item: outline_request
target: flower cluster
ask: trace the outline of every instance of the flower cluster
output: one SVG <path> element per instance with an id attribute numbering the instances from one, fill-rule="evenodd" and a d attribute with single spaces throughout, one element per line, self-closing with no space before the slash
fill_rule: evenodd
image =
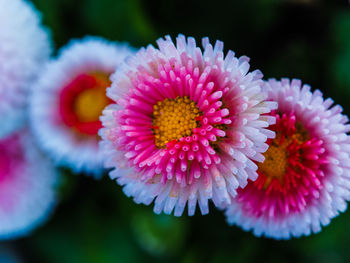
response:
<path id="1" fill-rule="evenodd" d="M 236 58 L 231 50 L 224 56 L 222 43 L 218 41 L 213 47 L 207 38 L 203 39 L 203 49 L 197 47 L 194 39 L 178 35 L 175 45 L 169 37 L 157 40 L 158 48 L 149 46 L 124 62 L 111 77 L 112 85 L 106 93 L 115 104 L 106 107 L 101 118 L 104 128 L 99 131 L 103 140 L 100 145 L 105 152 L 106 167 L 116 168 L 109 175 L 123 187 L 125 194 L 133 197 L 136 203 L 150 204 L 154 200 L 154 211 L 181 216 L 187 203 L 189 215 L 193 215 L 197 202 L 202 214 L 208 213 L 208 201 L 212 200 L 215 206 L 225 210 L 228 222 L 253 231 L 255 235 L 281 239 L 300 236 L 320 231 L 322 225 L 327 225 L 331 219 L 346 209 L 346 202 L 350 197 L 349 167 L 350 139 L 346 133 L 350 130 L 347 117 L 341 114 L 341 107 L 332 105 L 333 101 L 329 99 L 324 100 L 320 91 L 311 92 L 310 87 L 297 80 L 270 80 L 265 82 L 261 80 L 262 74 L 258 71 L 249 72 L 248 57 Z"/>
<path id="2" fill-rule="evenodd" d="M 0 123 L 0 240 L 17 238 L 27 234 L 45 221 L 52 212 L 56 199 L 56 186 L 58 179 L 58 174 L 52 163 L 46 158 L 42 154 L 35 143 L 28 127 L 25 127 L 27 123 L 27 99 L 32 84 L 36 79 L 42 66 L 48 61 L 51 50 L 49 32 L 40 25 L 40 16 L 37 12 L 27 1 L 17 0 L 0 0 Z"/>
<path id="3" fill-rule="evenodd" d="M 231 49 L 224 55 L 223 43 L 217 40 L 213 46 L 205 37 L 200 48 L 194 38 L 179 35 L 174 42 L 169 36 L 159 39 L 156 47 L 150 45 L 137 52 L 127 44 L 108 41 L 98 37 L 88 37 L 70 42 L 59 51 L 56 58 L 49 59 L 51 50 L 48 32 L 40 26 L 39 16 L 33 7 L 23 0 L 0 0 L 0 239 L 9 239 L 23 236 L 45 221 L 56 203 L 56 190 L 59 174 L 55 165 L 69 168 L 74 172 L 101 176 L 105 168 L 111 169 L 109 174 L 136 203 L 154 204 L 154 212 L 182 216 L 187 205 L 187 215 L 195 215 L 197 204 L 202 215 L 209 213 L 209 201 L 225 212 L 229 224 L 237 225 L 258 235 L 282 240 L 318 232 L 341 212 L 345 211 L 350 194 L 350 125 L 340 106 L 334 105 L 332 99 L 324 99 L 320 91 L 311 91 L 310 87 L 295 79 L 270 80 L 264 81 L 259 70 L 251 71 L 248 56 L 237 57 Z M 51 158 L 46 159 L 41 150 Z"/>

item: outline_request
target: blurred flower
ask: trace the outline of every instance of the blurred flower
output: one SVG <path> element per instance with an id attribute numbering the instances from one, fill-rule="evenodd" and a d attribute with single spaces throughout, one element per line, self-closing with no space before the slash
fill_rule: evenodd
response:
<path id="1" fill-rule="evenodd" d="M 19 259 L 21 258 L 16 254 L 19 254 L 10 246 L 2 244 L 1 246 L 0 244 L 0 262 L 3 263 L 19 263 L 23 261 Z"/>
<path id="2" fill-rule="evenodd" d="M 202 214 L 208 213 L 208 200 L 212 199 L 216 205 L 230 202 L 229 194 L 234 196 L 239 185 L 244 186 L 249 178 L 254 181 L 257 177 L 255 161 L 264 161 L 262 153 L 269 147 L 265 142 L 267 138 L 274 137 L 274 133 L 263 128 L 275 122 L 274 117 L 259 115 L 268 112 L 277 105 L 273 102 L 264 102 L 265 96 L 261 91 L 262 82 L 260 70 L 248 73 L 249 65 L 247 57 L 236 58 L 231 50 L 224 59 L 223 42 L 217 41 L 214 48 L 205 37 L 203 41 L 204 51 L 197 47 L 194 39 L 179 35 L 175 45 L 169 37 L 157 41 L 159 50 L 151 45 L 142 49 L 134 56 L 125 61 L 111 78 L 112 86 L 107 91 L 108 96 L 117 103 L 107 107 L 102 118 L 104 128 L 99 131 L 103 139 L 100 146 L 105 150 L 106 166 L 117 168 L 109 175 L 124 187 L 126 195 L 134 197 L 135 202 L 149 204 L 155 199 L 154 211 L 158 213 L 163 212 L 169 214 L 175 209 L 175 216 L 181 216 L 188 201 L 188 215 L 193 215 L 198 201 Z"/>
<path id="3" fill-rule="evenodd" d="M 53 166 L 48 160 L 44 158 L 33 143 L 32 138 L 27 130 L 23 130 L 0 140 L 0 239 L 13 239 L 25 235 L 43 222 L 51 212 L 55 201 L 55 193 L 54 188 L 58 179 L 56 171 Z"/>
<path id="4" fill-rule="evenodd" d="M 102 159 L 98 149 L 98 129 L 102 126 L 99 117 L 104 107 L 112 102 L 106 95 L 106 88 L 110 85 L 109 76 L 128 54 L 129 56 L 132 52 L 131 48 L 126 45 L 109 42 L 100 38 L 88 37 L 81 40 L 74 40 L 63 48 L 58 58 L 49 63 L 42 73 L 38 82 L 35 86 L 30 100 L 31 122 L 34 131 L 43 149 L 55 160 L 57 164 L 70 167 L 76 172 L 84 171 L 99 174 L 102 169 Z"/>
<path id="5" fill-rule="evenodd" d="M 270 127 L 276 132 L 276 138 L 268 141 L 270 146 L 265 154 L 265 162 L 258 165 L 259 178 L 254 182 L 249 182 L 245 188 L 239 190 L 236 197 L 228 207 L 226 213 L 229 223 L 238 225 L 247 230 L 253 230 L 254 234 L 258 236 L 264 235 L 268 237 L 279 239 L 287 239 L 293 236 L 297 237 L 320 231 L 322 225 L 327 225 L 331 219 L 346 209 L 346 202 L 350 197 L 350 175 L 349 171 L 350 159 L 350 137 L 346 135 L 350 128 L 347 117 L 341 114 L 342 108 L 338 105 L 331 107 L 334 102 L 330 99 L 323 100 L 321 91 L 311 92 L 308 85 L 302 85 L 300 80 L 281 79 L 281 81 L 269 80 L 265 87 L 269 99 L 279 102 L 278 111 L 269 114 L 276 117 L 276 124 Z"/>
<path id="6" fill-rule="evenodd" d="M 25 121 L 26 101 L 29 87 L 37 75 L 40 68 L 48 59 L 51 51 L 50 44 L 48 37 L 48 32 L 40 26 L 40 19 L 37 11 L 27 1 L 15 0 L 0 0 L 0 102 L 0 138 L 4 137 L 22 126 Z"/>

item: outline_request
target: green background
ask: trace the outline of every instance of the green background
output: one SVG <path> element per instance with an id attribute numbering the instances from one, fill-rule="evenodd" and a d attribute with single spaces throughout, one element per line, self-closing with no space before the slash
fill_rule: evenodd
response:
<path id="1" fill-rule="evenodd" d="M 349 97 L 350 92 L 350 7 L 346 1 L 334 1 L 324 2 L 316 0 L 272 1 L 267 0 L 229 1 L 182 0 L 172 1 L 108 0 L 33 0 L 34 5 L 43 13 L 43 23 L 50 28 L 56 51 L 72 38 L 78 38 L 88 35 L 98 35 L 110 40 L 125 41 L 136 47 L 144 46 L 167 34 L 175 38 L 178 33 L 194 36 L 199 43 L 201 37 L 207 36 L 213 41 L 217 39 L 224 41 L 226 50 L 231 49 L 239 55 L 250 56 L 252 69 L 260 69 L 266 78 L 294 77 L 299 78 L 343 106 L 346 114 L 350 113 Z M 83 263 L 150 262 L 299 262 L 317 263 L 330 262 L 350 262 L 350 211 L 337 217 L 319 234 L 288 241 L 277 241 L 256 237 L 236 227 L 228 227 L 222 213 L 210 206 L 210 214 L 205 216 L 197 214 L 193 217 L 184 216 L 180 218 L 153 214 L 151 206 L 137 205 L 123 194 L 121 188 L 106 176 L 101 181 L 82 175 L 75 175 L 63 170 L 64 175 L 60 189 L 60 203 L 48 223 L 38 229 L 30 236 L 9 243 L 25 262 Z"/>

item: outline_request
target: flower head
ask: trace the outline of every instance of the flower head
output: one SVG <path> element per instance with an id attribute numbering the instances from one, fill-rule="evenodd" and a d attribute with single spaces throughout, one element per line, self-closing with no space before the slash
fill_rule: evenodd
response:
<path id="1" fill-rule="evenodd" d="M 269 114 L 276 117 L 276 124 L 269 127 L 276 132 L 276 138 L 268 140 L 269 148 L 265 153 L 265 162 L 258 165 L 258 179 L 254 182 L 249 182 L 245 188 L 238 191 L 238 195 L 227 208 L 226 214 L 229 223 L 238 225 L 247 230 L 253 230 L 254 234 L 258 236 L 262 235 L 278 239 L 286 239 L 293 236 L 297 237 L 320 231 L 322 225 L 327 225 L 331 219 L 346 209 L 346 202 L 350 197 L 349 186 L 350 188 L 349 171 L 350 137 L 346 135 L 350 128 L 347 117 L 341 114 L 342 108 L 338 105 L 332 107 L 333 101 L 329 99 L 324 100 L 320 91 L 311 92 L 308 85 L 302 85 L 299 80 L 282 79 L 281 81 L 270 80 L 266 83 L 265 90 L 268 94 L 268 99 L 278 102 L 278 109 Z"/>
<path id="2" fill-rule="evenodd" d="M 42 64 L 48 60 L 51 49 L 47 31 L 41 27 L 38 13 L 27 1 L 17 0 L 0 0 L 0 96 L 0 139 L 23 126 L 25 121 L 26 101 L 30 85 L 35 79 Z"/>
<path id="3" fill-rule="evenodd" d="M 124 185 L 124 192 L 138 203 L 150 204 L 155 198 L 154 212 L 159 213 L 163 211 L 170 214 L 174 210 L 175 216 L 180 216 L 188 202 L 188 214 L 194 214 L 197 201 L 203 215 L 208 212 L 208 200 L 212 199 L 216 205 L 230 202 L 230 195 L 234 196 L 239 185 L 244 186 L 249 178 L 254 181 L 257 177 L 255 161 L 263 161 L 262 153 L 267 149 L 266 139 L 273 137 L 274 133 L 263 128 L 274 122 L 274 117 L 260 116 L 276 106 L 274 102 L 264 102 L 265 96 L 261 91 L 262 82 L 260 70 L 248 73 L 249 65 L 247 57 L 236 58 L 231 50 L 224 58 L 222 42 L 217 41 L 214 48 L 207 38 L 203 38 L 203 52 L 196 44 L 194 39 L 178 35 L 175 45 L 169 37 L 157 41 L 159 50 L 150 45 L 125 61 L 112 76 L 112 85 L 107 92 L 108 96 L 117 103 L 106 108 L 101 118 L 104 128 L 99 131 L 102 138 L 101 147 L 105 150 L 106 166 L 117 168 L 109 174 L 121 185 Z"/>
<path id="4" fill-rule="evenodd" d="M 0 235 L 0 239 L 10 239 L 19 237 L 24 235 L 31 231 L 45 220 L 51 212 L 55 201 L 55 186 L 58 178 L 57 173 L 51 162 L 44 158 L 33 143 L 33 139 L 27 130 L 22 130 L 9 136 L 0 140 Z"/>
<path id="5" fill-rule="evenodd" d="M 132 54 L 132 50 L 126 45 L 109 42 L 99 38 L 88 37 L 82 40 L 75 40 L 63 48 L 58 58 L 50 62 L 41 74 L 40 78 L 34 89 L 30 100 L 31 122 L 34 131 L 42 147 L 59 165 L 68 166 L 77 172 L 84 171 L 99 174 L 103 166 L 101 156 L 98 150 L 98 143 L 99 139 L 97 133 L 102 126 L 99 117 L 104 107 L 112 101 L 106 97 L 106 89 L 110 84 L 109 76 L 127 55 Z"/>

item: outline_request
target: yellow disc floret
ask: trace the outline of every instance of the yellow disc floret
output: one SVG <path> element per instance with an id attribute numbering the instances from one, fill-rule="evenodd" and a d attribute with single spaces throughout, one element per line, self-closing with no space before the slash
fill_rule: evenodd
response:
<path id="1" fill-rule="evenodd" d="M 270 176 L 270 179 L 275 178 L 276 178 L 281 181 L 283 181 L 282 180 L 287 168 L 287 153 L 286 148 L 287 144 L 283 143 L 282 145 L 277 145 L 273 143 L 272 143 L 269 148 L 264 154 L 265 158 L 264 162 L 258 165 L 260 171 L 269 178 Z"/>
<path id="2" fill-rule="evenodd" d="M 111 84 L 107 76 L 109 75 L 96 73 L 92 75 L 96 81 L 96 86 L 86 89 L 79 93 L 74 103 L 74 110 L 80 122 L 87 122 L 98 121 L 103 109 L 109 104 L 109 100 L 106 94 L 106 88 Z"/>
<path id="3" fill-rule="evenodd" d="M 153 119 L 152 126 L 155 136 L 155 143 L 158 148 L 164 148 L 166 144 L 170 141 L 179 139 L 183 137 L 192 135 L 192 130 L 198 126 L 197 121 L 198 117 L 200 116 L 200 112 L 195 102 L 192 101 L 186 96 L 182 97 L 178 97 L 175 99 L 166 99 L 157 103 L 153 107 Z"/>
<path id="4" fill-rule="evenodd" d="M 308 134 L 306 130 L 298 123 L 296 123 L 295 132 L 290 136 L 282 135 L 280 131 L 276 131 L 276 138 L 272 142 L 268 150 L 264 154 L 266 160 L 262 163 L 258 163 L 258 170 L 267 177 L 264 187 L 268 187 L 268 186 L 273 178 L 278 179 L 281 184 L 283 183 L 284 173 L 285 175 L 288 165 L 288 148 L 291 143 L 301 144 L 308 140 Z"/>

